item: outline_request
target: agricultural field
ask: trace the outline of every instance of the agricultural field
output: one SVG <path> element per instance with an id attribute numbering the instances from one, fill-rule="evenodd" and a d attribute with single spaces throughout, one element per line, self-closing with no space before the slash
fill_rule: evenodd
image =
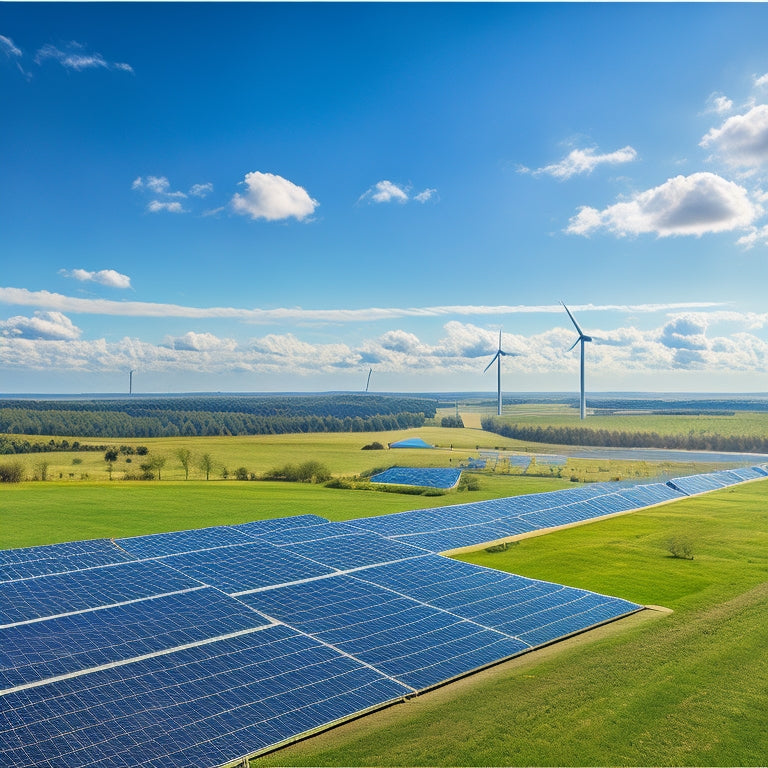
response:
<path id="1" fill-rule="evenodd" d="M 599 591 L 642 603 L 664 606 L 673 612 L 648 611 L 506 663 L 251 762 L 251 766 L 309 766 L 632 765 L 695 766 L 761 765 L 768 751 L 768 714 L 764 705 L 768 684 L 768 638 L 765 631 L 765 606 L 768 599 L 768 479 L 523 541 L 502 551 L 464 554 L 462 559 L 528 576 Z M 670 537 L 683 534 L 692 540 L 693 560 L 671 558 L 666 544 Z"/>

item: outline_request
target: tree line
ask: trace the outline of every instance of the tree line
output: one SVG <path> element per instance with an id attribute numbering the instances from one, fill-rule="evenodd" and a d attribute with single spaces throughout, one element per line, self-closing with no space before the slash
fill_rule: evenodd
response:
<path id="1" fill-rule="evenodd" d="M 142 415 L 133 415 L 125 411 L 19 407 L 0 407 L 0 433 L 31 435 L 77 435 L 81 437 L 137 438 L 150 437 L 275 434 L 321 432 L 357 432 L 398 430 L 424 426 L 425 412 L 401 412 L 363 416 L 305 415 L 293 415 L 285 414 L 266 416 L 242 412 L 229 412 L 166 410 L 149 411 Z"/>
<path id="2" fill-rule="evenodd" d="M 701 434 L 681 434 L 661 435 L 655 432 L 611 430 L 578 426 L 539 426 L 523 424 L 506 424 L 491 417 L 486 417 L 481 423 L 483 429 L 508 438 L 551 444 L 611 447 L 678 449 L 732 452 L 751 452 L 764 453 L 768 452 L 768 437 L 739 435 Z"/>

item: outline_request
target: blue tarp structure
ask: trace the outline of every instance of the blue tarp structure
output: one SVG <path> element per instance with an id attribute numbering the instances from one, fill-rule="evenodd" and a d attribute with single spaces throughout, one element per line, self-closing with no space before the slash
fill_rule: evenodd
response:
<path id="1" fill-rule="evenodd" d="M 402 440 L 388 444 L 390 448 L 431 448 L 435 447 L 425 442 L 422 438 L 416 437 Z"/>

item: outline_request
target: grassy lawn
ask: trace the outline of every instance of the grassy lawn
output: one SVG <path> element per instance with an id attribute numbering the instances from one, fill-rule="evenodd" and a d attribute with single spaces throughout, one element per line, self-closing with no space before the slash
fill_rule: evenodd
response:
<path id="1" fill-rule="evenodd" d="M 0 485 L 0 549 L 93 538 L 129 536 L 303 514 L 316 514 L 331 520 L 342 520 L 420 508 L 464 503 L 478 500 L 545 491 L 571 486 L 566 480 L 518 476 L 482 477 L 480 491 L 449 492 L 442 496 L 417 496 L 375 491 L 331 489 L 320 485 L 272 482 L 205 481 L 93 482 L 30 482 Z"/>
<path id="2" fill-rule="evenodd" d="M 625 516 L 526 540 L 500 553 L 481 551 L 461 556 L 468 561 L 674 609 L 671 615 L 644 613 L 501 665 L 251 762 L 253 766 L 423 765 L 446 766 L 494 765 L 563 766 L 614 765 L 764 765 L 768 747 L 768 631 L 765 619 L 768 602 L 768 484 L 765 480 Z M 672 559 L 665 550 L 665 540 L 682 531 L 694 542 L 694 560 Z"/>

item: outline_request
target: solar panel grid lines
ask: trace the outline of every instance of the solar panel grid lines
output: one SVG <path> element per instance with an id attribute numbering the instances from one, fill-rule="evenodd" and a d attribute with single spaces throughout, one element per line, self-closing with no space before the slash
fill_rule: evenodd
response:
<path id="1" fill-rule="evenodd" d="M 94 553 L 112 553 L 115 548 L 111 540 L 105 538 L 36 546 L 32 547 L 0 550 L 0 565 L 6 565 L 18 563 L 25 563 L 40 560 L 57 559 Z"/>
<path id="2" fill-rule="evenodd" d="M 330 644 L 377 668 L 387 675 L 417 689 L 424 689 L 520 651 L 525 644 L 394 593 L 346 575 L 310 585 L 310 590 L 296 590 L 289 587 L 243 598 L 257 609 Z"/>
<path id="3" fill-rule="evenodd" d="M 5 689 L 118 661 L 139 657 L 213 637 L 223 636 L 265 624 L 264 617 L 210 587 L 163 596 L 76 614 L 8 627 L 0 631 L 0 688 Z"/>
<path id="4" fill-rule="evenodd" d="M 113 765 L 138 766 L 194 765 L 198 768 L 209 768 L 288 739 L 298 734 L 406 696 L 409 690 L 361 665 L 281 625 L 270 626 L 253 635 L 231 638 L 83 676 L 11 696 L 11 707 L 2 711 L 0 736 L 12 735 L 13 745 L 5 747 L 10 766 L 46 763 L 56 756 L 55 765 L 78 766 L 94 765 L 114 754 Z M 47 703 L 54 698 L 54 709 Z"/>
<path id="5" fill-rule="evenodd" d="M 49 575 L 66 573 L 134 561 L 136 559 L 114 547 L 112 551 L 95 551 L 61 557 L 53 557 L 22 562 L 15 562 L 0 566 L 0 583 L 4 582 Z"/>
<path id="6" fill-rule="evenodd" d="M 155 561 L 134 561 L 95 568 L 17 580 L 0 584 L 0 623 L 10 624 L 33 620 L 127 602 L 141 598 L 173 593 L 201 585 L 176 571 Z"/>
<path id="7" fill-rule="evenodd" d="M 137 558 L 144 559 L 182 553 L 216 548 L 239 543 L 250 543 L 253 539 L 246 534 L 232 527 L 226 526 L 216 526 L 205 528 L 153 534 L 135 537 L 116 539 L 114 543 L 124 551 Z"/>
<path id="8" fill-rule="evenodd" d="M 334 573 L 335 569 L 264 541 L 251 539 L 249 543 L 162 557 L 162 563 L 189 577 L 218 588 L 228 594 L 242 593 L 283 583 L 299 582 Z"/>
<path id="9" fill-rule="evenodd" d="M 257 538 L 266 533 L 282 530 L 289 530 L 294 528 L 307 527 L 329 523 L 327 519 L 317 515 L 311 514 L 303 514 L 289 517 L 259 520 L 232 526 L 231 527 L 252 537 Z"/>

